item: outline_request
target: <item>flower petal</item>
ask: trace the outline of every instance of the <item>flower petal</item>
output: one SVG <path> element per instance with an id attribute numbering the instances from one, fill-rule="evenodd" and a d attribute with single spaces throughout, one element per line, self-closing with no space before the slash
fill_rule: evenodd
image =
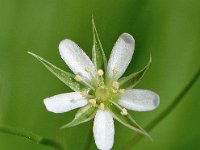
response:
<path id="1" fill-rule="evenodd" d="M 59 47 L 59 51 L 62 58 L 69 67 L 75 74 L 79 74 L 86 78 L 88 80 L 92 79 L 91 78 L 91 74 L 93 75 L 94 77 L 95 73 L 95 67 L 91 60 L 90 59 L 85 53 L 77 44 L 72 41 L 68 39 L 64 39 L 66 40 L 61 41 Z M 91 73 L 86 72 L 85 69 L 87 67 L 89 67 L 91 69 Z"/>
<path id="2" fill-rule="evenodd" d="M 112 78 L 113 76 L 113 69 L 118 69 L 119 71 L 115 76 L 115 78 L 116 80 L 120 78 L 123 74 L 128 66 L 132 58 L 132 57 L 134 50 L 135 45 L 135 41 L 131 35 L 127 33 L 123 33 L 118 39 L 114 46 L 112 51 L 111 54 L 108 64 L 107 71 L 108 78 Z"/>
<path id="3" fill-rule="evenodd" d="M 125 90 L 125 92 L 122 96 L 118 103 L 122 106 L 128 109 L 136 111 L 149 111 L 154 109 L 158 107 L 159 105 L 159 96 L 155 93 L 149 90 L 129 89 L 131 90 Z"/>
<path id="4" fill-rule="evenodd" d="M 103 150 L 110 150 L 112 148 L 114 141 L 114 121 L 111 113 L 105 110 L 98 110 L 95 117 L 94 122 L 94 124 L 93 129 L 95 142 L 98 148 L 98 149 Z"/>
<path id="5" fill-rule="evenodd" d="M 56 113 L 61 113 L 65 112 L 81 107 L 85 106 L 88 103 L 86 99 L 83 97 L 82 96 L 80 92 L 73 92 L 69 93 L 66 93 L 57 95 L 44 99 L 44 103 L 48 111 Z"/>

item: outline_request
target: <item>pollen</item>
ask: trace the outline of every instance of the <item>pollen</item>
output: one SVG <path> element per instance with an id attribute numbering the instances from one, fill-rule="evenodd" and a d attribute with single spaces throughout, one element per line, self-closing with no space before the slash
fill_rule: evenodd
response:
<path id="1" fill-rule="evenodd" d="M 84 98 L 85 97 L 87 96 L 87 92 L 86 91 L 82 91 L 81 94 Z"/>
<path id="2" fill-rule="evenodd" d="M 112 89 L 112 92 L 116 94 L 117 92 L 118 94 L 118 90 Z"/>
<path id="3" fill-rule="evenodd" d="M 119 68 L 114 68 L 113 71 L 114 74 L 117 74 L 119 72 Z"/>
<path id="4" fill-rule="evenodd" d="M 82 81 L 82 77 L 80 75 L 76 75 L 74 79 L 79 82 L 80 81 Z"/>
<path id="5" fill-rule="evenodd" d="M 103 70 L 101 69 L 100 68 L 97 72 L 98 75 L 101 76 L 104 74 Z"/>
<path id="6" fill-rule="evenodd" d="M 98 108 L 102 110 L 106 109 L 105 108 L 104 103 L 100 103 L 100 104 Z"/>
<path id="7" fill-rule="evenodd" d="M 89 103 L 93 105 L 94 107 L 96 104 L 96 100 L 94 99 L 89 99 Z"/>
<path id="8" fill-rule="evenodd" d="M 121 112 L 121 115 L 128 115 L 128 113 L 126 109 L 124 107 Z"/>
<path id="9" fill-rule="evenodd" d="M 119 82 L 115 81 L 113 81 L 112 86 L 115 90 L 118 90 L 119 88 Z"/>
<path id="10" fill-rule="evenodd" d="M 120 93 L 122 94 L 126 91 L 124 89 L 120 89 L 119 92 Z"/>
<path id="11" fill-rule="evenodd" d="M 89 73 L 91 72 L 91 68 L 89 67 L 85 67 L 85 71 Z"/>

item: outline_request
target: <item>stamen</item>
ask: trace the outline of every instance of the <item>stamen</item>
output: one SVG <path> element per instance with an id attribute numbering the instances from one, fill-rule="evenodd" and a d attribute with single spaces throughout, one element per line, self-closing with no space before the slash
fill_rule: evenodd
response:
<path id="1" fill-rule="evenodd" d="M 83 96 L 87 96 L 87 92 L 86 91 L 82 91 L 81 94 Z"/>
<path id="2" fill-rule="evenodd" d="M 114 68 L 113 71 L 114 74 L 117 74 L 119 72 L 119 68 Z"/>
<path id="3" fill-rule="evenodd" d="M 89 73 L 91 72 L 91 68 L 89 67 L 85 67 L 85 71 Z"/>
<path id="4" fill-rule="evenodd" d="M 96 99 L 89 99 L 89 103 L 93 105 L 94 106 L 96 106 Z"/>
<path id="5" fill-rule="evenodd" d="M 86 91 L 82 91 L 80 94 L 84 97 L 88 99 L 94 99 L 94 96 L 87 93 L 89 92 Z"/>
<path id="6" fill-rule="evenodd" d="M 122 94 L 126 91 L 124 89 L 120 89 L 119 92 L 120 93 Z"/>
<path id="7" fill-rule="evenodd" d="M 102 110 L 106 109 L 105 108 L 104 103 L 100 103 L 100 104 L 98 108 Z"/>
<path id="8" fill-rule="evenodd" d="M 119 88 L 119 82 L 115 81 L 113 81 L 112 86 L 115 90 L 118 90 Z"/>
<path id="9" fill-rule="evenodd" d="M 119 73 L 119 68 L 115 67 L 116 68 L 113 68 L 112 72 L 113 70 L 112 80 L 115 80 L 117 73 Z"/>
<path id="10" fill-rule="evenodd" d="M 80 75 L 76 75 L 74 79 L 79 82 L 82 81 L 82 77 Z"/>
<path id="11" fill-rule="evenodd" d="M 104 73 L 102 69 L 99 69 L 97 72 L 98 76 L 102 76 Z"/>
<path id="12" fill-rule="evenodd" d="M 94 79 L 95 81 L 95 78 L 92 72 L 92 69 L 89 67 L 87 66 L 83 69 L 88 73 L 89 73 L 90 78 L 91 76 L 91 78 L 92 83 Z"/>
<path id="13" fill-rule="evenodd" d="M 128 113 L 126 109 L 124 107 L 121 112 L 121 115 L 128 115 Z"/>
<path id="14" fill-rule="evenodd" d="M 113 94 L 114 93 L 117 93 L 118 91 L 119 90 L 112 89 Z"/>
<path id="15" fill-rule="evenodd" d="M 94 90 L 94 87 L 89 83 L 88 83 L 84 77 L 83 75 L 83 77 L 78 74 L 76 75 L 75 75 L 74 79 L 79 82 L 81 82 L 88 87 Z"/>
<path id="16" fill-rule="evenodd" d="M 96 78 L 99 80 L 99 85 L 104 85 L 104 80 L 103 75 L 104 73 L 102 69 L 100 69 L 97 71 L 97 75 L 100 76 Z"/>

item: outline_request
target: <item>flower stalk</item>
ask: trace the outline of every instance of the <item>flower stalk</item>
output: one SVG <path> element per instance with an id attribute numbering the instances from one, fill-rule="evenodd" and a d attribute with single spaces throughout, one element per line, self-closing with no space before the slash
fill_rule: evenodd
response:
<path id="1" fill-rule="evenodd" d="M 93 137 L 93 132 L 92 128 L 93 124 L 91 123 L 90 127 L 89 125 L 88 135 L 87 135 L 85 143 L 83 147 L 83 150 L 89 150 L 90 148 Z"/>
<path id="2" fill-rule="evenodd" d="M 46 138 L 29 131 L 28 131 L 24 129 L 20 129 L 6 125 L 0 125 L 0 132 L 8 134 L 17 136 L 25 138 L 37 144 L 48 146 L 53 148 L 57 150 L 64 150 L 64 149 L 61 144 L 56 141 L 52 139 Z"/>

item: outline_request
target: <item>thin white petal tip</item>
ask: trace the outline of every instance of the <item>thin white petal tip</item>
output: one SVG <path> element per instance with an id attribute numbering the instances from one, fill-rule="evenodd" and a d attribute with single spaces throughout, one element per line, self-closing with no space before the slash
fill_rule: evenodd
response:
<path id="1" fill-rule="evenodd" d="M 130 44 L 135 44 L 135 39 L 132 37 L 133 36 L 128 33 L 124 33 L 122 34 L 121 34 L 120 38 L 121 38 L 125 41 Z"/>
<path id="2" fill-rule="evenodd" d="M 113 48 L 111 53 L 110 58 L 108 62 L 107 70 L 107 74 L 108 78 L 113 78 L 117 80 L 118 79 L 121 77 L 127 68 L 132 58 L 134 52 L 135 46 L 135 41 L 133 37 L 131 35 L 127 33 L 124 33 L 120 35 Z"/>
<path id="3" fill-rule="evenodd" d="M 59 44 L 59 48 L 58 46 L 59 49 L 67 43 L 69 42 L 73 42 L 73 41 L 69 39 L 66 39 L 62 40 Z"/>
<path id="4" fill-rule="evenodd" d="M 157 108 L 159 105 L 160 100 L 159 95 L 152 91 L 148 90 L 132 89 L 128 89 L 130 90 L 125 90 L 125 92 L 122 96 L 118 103 L 122 106 L 128 109 L 136 111 L 151 111 Z"/>

